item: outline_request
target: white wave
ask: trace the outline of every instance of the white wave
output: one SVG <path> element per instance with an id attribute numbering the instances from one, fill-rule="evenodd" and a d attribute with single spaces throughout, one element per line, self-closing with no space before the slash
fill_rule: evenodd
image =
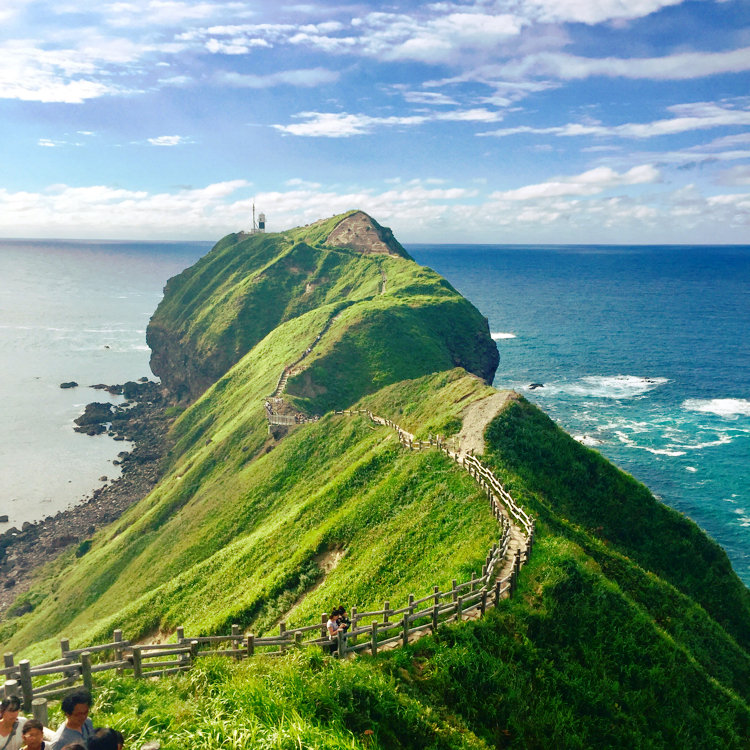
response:
<path id="1" fill-rule="evenodd" d="M 735 398 L 723 398 L 721 399 L 688 399 L 683 402 L 682 407 L 684 410 L 704 413 L 710 413 L 725 417 L 750 416 L 750 400 Z"/>
<path id="2" fill-rule="evenodd" d="M 592 436 L 587 434 L 581 435 L 573 435 L 574 439 L 586 446 L 591 447 L 602 445 L 602 441 Z"/>
<path id="3" fill-rule="evenodd" d="M 693 445 L 679 445 L 687 450 L 697 450 L 709 447 L 713 447 L 721 445 L 730 444 L 732 441 L 732 437 L 727 434 L 720 434 L 717 440 L 709 441 Z"/>
<path id="4" fill-rule="evenodd" d="M 697 468 L 692 466 L 687 466 L 686 468 L 685 466 L 686 471 L 693 473 L 697 472 Z"/>
<path id="5" fill-rule="evenodd" d="M 498 340 L 511 339 L 516 338 L 515 334 L 507 332 L 492 332 L 490 337 L 494 340 Z"/>
<path id="6" fill-rule="evenodd" d="M 146 345 L 138 345 L 131 347 L 135 350 L 140 351 L 150 351 L 150 347 Z"/>
<path id="7" fill-rule="evenodd" d="M 561 393 L 579 397 L 586 397 L 620 399 L 635 398 L 669 382 L 668 378 L 654 378 L 625 375 L 618 375 L 614 376 L 586 376 L 573 383 L 558 383 L 546 384 L 544 389 L 534 389 L 536 393 L 549 394 Z"/>
<path id="8" fill-rule="evenodd" d="M 663 455 L 672 457 L 676 457 L 686 455 L 685 451 L 656 448 L 640 445 L 633 440 L 621 431 L 616 431 L 615 434 L 622 443 L 629 447 L 644 450 L 656 455 Z"/>

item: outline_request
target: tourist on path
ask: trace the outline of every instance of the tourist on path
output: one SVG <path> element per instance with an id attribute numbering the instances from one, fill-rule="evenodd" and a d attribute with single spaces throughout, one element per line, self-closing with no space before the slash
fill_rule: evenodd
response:
<path id="1" fill-rule="evenodd" d="M 61 703 L 61 707 L 66 716 L 66 721 L 58 730 L 50 745 L 50 750 L 61 750 L 71 743 L 80 743 L 85 748 L 89 739 L 94 733 L 93 723 L 88 717 L 89 712 L 92 701 L 90 693 L 81 689 L 64 697 Z"/>
<path id="2" fill-rule="evenodd" d="M 23 750 L 45 750 L 50 746 L 44 740 L 44 733 L 45 729 L 43 723 L 35 719 L 28 719 L 24 725 L 22 730 L 23 740 L 24 741 Z"/>
<path id="3" fill-rule="evenodd" d="M 23 738 L 22 733 L 23 727 L 27 720 L 23 717 L 19 717 L 20 705 L 20 699 L 16 696 L 10 696 L 0 701 L 0 750 L 20 750 L 23 746 Z"/>

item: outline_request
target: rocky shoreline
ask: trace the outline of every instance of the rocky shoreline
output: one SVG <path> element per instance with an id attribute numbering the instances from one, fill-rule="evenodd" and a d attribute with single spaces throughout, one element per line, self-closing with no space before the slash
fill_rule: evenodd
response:
<path id="1" fill-rule="evenodd" d="M 94 490 L 83 502 L 36 523 L 25 523 L 21 530 L 13 528 L 0 535 L 0 615 L 16 616 L 28 611 L 30 605 L 23 602 L 11 607 L 18 597 L 29 589 L 35 570 L 56 557 L 65 549 L 77 544 L 76 554 L 83 555 L 88 549 L 87 542 L 97 530 L 118 518 L 126 509 L 146 495 L 155 485 L 161 475 L 163 459 L 168 449 L 167 432 L 172 419 L 167 414 L 168 401 L 160 384 L 144 380 L 114 386 L 98 385 L 93 387 L 124 395 L 127 401 L 119 405 L 93 403 L 88 405 L 83 415 L 76 420 L 76 431 L 92 435 L 106 434 L 117 441 L 130 441 L 135 445 L 130 452 L 122 451 L 114 462 L 120 466 L 122 475 L 109 485 Z"/>

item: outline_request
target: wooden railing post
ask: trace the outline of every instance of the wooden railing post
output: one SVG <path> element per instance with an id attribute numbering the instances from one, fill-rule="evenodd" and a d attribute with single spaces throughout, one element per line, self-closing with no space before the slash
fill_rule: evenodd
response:
<path id="1" fill-rule="evenodd" d="M 46 698 L 34 698 L 32 701 L 32 710 L 33 718 L 41 722 L 45 727 L 49 725 L 48 708 Z"/>
<path id="2" fill-rule="evenodd" d="M 501 592 L 502 582 L 498 579 L 495 584 L 495 607 L 499 606 L 501 598 Z"/>
<path id="3" fill-rule="evenodd" d="M 457 580 L 453 578 L 452 583 L 452 602 L 456 602 L 458 597 L 457 588 Z"/>
<path id="4" fill-rule="evenodd" d="M 231 629 L 231 635 L 236 637 L 232 642 L 232 646 L 233 650 L 238 650 L 241 645 L 241 639 L 240 626 L 237 624 L 232 624 Z M 238 661 L 240 657 L 237 655 L 235 655 Z"/>
<path id="5" fill-rule="evenodd" d="M 458 623 L 462 620 L 463 612 L 463 597 L 459 596 L 457 599 L 456 614 L 456 619 Z"/>
<path id="6" fill-rule="evenodd" d="M 14 666 L 14 656 L 12 652 L 8 652 L 4 654 L 4 667 L 9 668 Z"/>
<path id="7" fill-rule="evenodd" d="M 139 646 L 135 646 L 132 648 L 133 664 L 133 675 L 135 679 L 140 679 L 142 676 L 142 656 L 141 652 L 142 648 Z"/>
<path id="8" fill-rule="evenodd" d="M 487 592 L 486 588 L 482 590 L 480 604 L 480 614 L 483 618 L 486 612 L 487 596 Z"/>
<path id="9" fill-rule="evenodd" d="M 251 658 L 254 654 L 254 646 L 255 636 L 252 634 L 247 634 L 247 656 Z"/>
<path id="10" fill-rule="evenodd" d="M 91 666 L 91 656 L 90 652 L 84 652 L 80 654 L 81 664 L 81 673 L 84 686 L 87 691 L 91 692 L 93 688 Z"/>
<path id="11" fill-rule="evenodd" d="M 433 605 L 432 612 L 432 622 L 431 624 L 433 634 L 438 630 L 439 610 L 439 605 L 437 602 Z"/>
<path id="12" fill-rule="evenodd" d="M 123 660 L 123 650 L 122 646 L 115 646 L 114 650 L 114 654 L 115 660 L 119 662 Z M 121 629 L 115 629 L 113 632 L 113 640 L 116 644 L 122 642 L 123 638 L 123 634 Z M 122 675 L 123 671 L 122 667 L 118 667 L 116 671 L 116 675 Z"/>
<path id="13" fill-rule="evenodd" d="M 378 626 L 377 621 L 373 620 L 371 623 L 371 635 L 370 639 L 371 647 L 371 653 L 373 656 L 377 654 L 378 646 Z"/>
<path id="14" fill-rule="evenodd" d="M 351 622 L 351 630 L 356 629 L 357 625 L 357 607 L 352 607 L 350 620 Z M 351 642 L 350 645 L 356 645 L 357 639 L 356 634 L 352 634 L 348 636 Z"/>
<path id="15" fill-rule="evenodd" d="M 177 642 L 178 644 L 182 643 L 185 639 L 185 635 L 184 628 L 183 626 L 179 626 L 176 628 L 176 632 Z"/>
<path id="16" fill-rule="evenodd" d="M 20 676 L 20 683 L 23 701 L 23 707 L 24 713 L 30 713 L 32 709 L 33 692 L 33 688 L 30 663 L 28 659 L 24 659 L 19 662 Z"/>
<path id="17" fill-rule="evenodd" d="M 70 649 L 69 640 L 67 639 L 61 639 L 60 644 L 61 652 L 61 656 L 65 658 L 67 653 Z"/>
<path id="18" fill-rule="evenodd" d="M 321 637 L 328 637 L 327 626 L 326 626 L 328 619 L 328 613 L 322 613 L 321 618 Z"/>
<path id="19" fill-rule="evenodd" d="M 12 696 L 18 696 L 19 692 L 19 686 L 18 681 L 14 679 L 10 679 L 5 681 L 4 685 L 2 690 L 4 699 Z"/>
<path id="20" fill-rule="evenodd" d="M 385 601 L 383 607 L 384 613 L 383 618 L 383 622 L 387 624 L 389 622 L 390 610 L 390 605 L 389 601 Z"/>
<path id="21" fill-rule="evenodd" d="M 409 613 L 407 612 L 403 614 L 402 627 L 402 645 L 404 646 L 408 645 L 409 631 Z"/>
<path id="22" fill-rule="evenodd" d="M 279 625 L 279 633 L 281 639 L 286 638 L 286 623 L 282 621 Z M 282 643 L 280 646 L 280 650 L 282 653 L 286 651 L 286 646 Z"/>

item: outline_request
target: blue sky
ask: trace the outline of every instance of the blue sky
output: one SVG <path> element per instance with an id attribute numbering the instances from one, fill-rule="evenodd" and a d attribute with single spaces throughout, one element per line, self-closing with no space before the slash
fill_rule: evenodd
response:
<path id="1" fill-rule="evenodd" d="M 252 203 L 267 213 L 270 232 L 354 208 L 366 210 L 405 242 L 580 243 L 750 243 L 750 5 L 734 0 L 468 0 L 464 2 L 345 3 L 148 0 L 77 1 L 3 0 L 0 4 L 0 237 L 213 239 L 248 226 Z"/>

